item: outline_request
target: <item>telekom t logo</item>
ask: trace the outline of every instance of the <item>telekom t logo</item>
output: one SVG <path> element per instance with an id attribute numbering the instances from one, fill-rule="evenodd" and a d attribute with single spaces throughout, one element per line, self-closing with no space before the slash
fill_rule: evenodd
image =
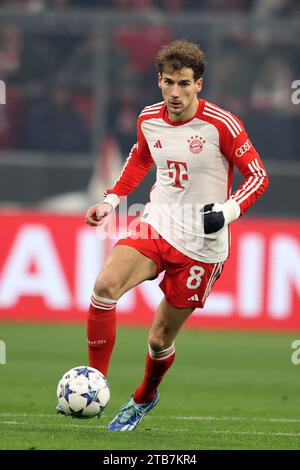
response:
<path id="1" fill-rule="evenodd" d="M 169 176 L 174 182 L 172 186 L 179 188 L 184 189 L 184 186 L 180 183 L 184 180 L 188 180 L 187 167 L 187 166 L 186 162 L 173 161 L 167 160 L 167 162 L 168 168 L 173 170 L 169 172 Z M 175 171 L 175 179 L 174 176 L 174 169 Z"/>

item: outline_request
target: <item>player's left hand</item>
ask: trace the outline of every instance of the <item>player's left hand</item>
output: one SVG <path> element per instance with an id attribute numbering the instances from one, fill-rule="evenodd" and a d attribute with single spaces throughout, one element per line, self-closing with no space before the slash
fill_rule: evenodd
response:
<path id="1" fill-rule="evenodd" d="M 211 203 L 205 205 L 202 210 L 204 212 L 203 217 L 204 233 L 206 234 L 210 234 L 218 231 L 222 228 L 224 227 L 225 221 L 224 215 L 223 212 L 219 206 L 221 205 L 216 203 Z"/>
<path id="2" fill-rule="evenodd" d="M 237 219 L 240 215 L 240 206 L 234 199 L 229 199 L 222 204 L 218 203 L 210 203 L 205 205 L 202 209 L 203 215 L 203 219 L 204 233 L 209 234 L 214 233 L 220 230 L 226 225 Z"/>

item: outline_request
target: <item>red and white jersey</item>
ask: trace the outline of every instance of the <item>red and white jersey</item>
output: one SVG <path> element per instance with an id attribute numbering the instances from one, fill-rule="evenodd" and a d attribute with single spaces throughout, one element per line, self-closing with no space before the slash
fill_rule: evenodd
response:
<path id="1" fill-rule="evenodd" d="M 240 206 L 242 215 L 262 194 L 268 186 L 268 179 L 265 169 L 240 120 L 229 112 L 200 98 L 198 109 L 193 119 L 176 123 L 170 121 L 165 103 L 161 102 L 144 108 L 138 119 L 137 128 L 137 143 L 133 147 L 120 175 L 113 188 L 106 191 L 106 194 L 113 193 L 121 197 L 126 196 L 137 187 L 155 162 L 157 170 L 156 182 L 150 193 L 150 201 L 146 206 L 141 220 L 154 227 L 157 232 L 179 251 L 196 260 L 208 263 L 222 262 L 228 257 L 230 236 L 228 226 L 210 235 L 204 234 L 201 209 L 205 204 L 225 202 L 229 197 L 235 200 Z M 244 181 L 232 195 L 231 190 L 234 165 L 244 175 Z"/>

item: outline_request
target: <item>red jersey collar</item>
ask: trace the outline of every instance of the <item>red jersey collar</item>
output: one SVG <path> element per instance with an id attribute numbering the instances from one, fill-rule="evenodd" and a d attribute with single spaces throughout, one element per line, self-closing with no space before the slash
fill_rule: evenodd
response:
<path id="1" fill-rule="evenodd" d="M 186 124 L 190 122 L 195 118 L 198 117 L 202 114 L 203 108 L 204 108 L 205 100 L 198 98 L 199 104 L 196 112 L 194 116 L 191 118 L 187 120 L 178 122 L 174 122 L 170 120 L 168 116 L 168 112 L 166 104 L 164 104 L 163 111 L 163 120 L 169 124 L 173 126 L 178 126 Z"/>

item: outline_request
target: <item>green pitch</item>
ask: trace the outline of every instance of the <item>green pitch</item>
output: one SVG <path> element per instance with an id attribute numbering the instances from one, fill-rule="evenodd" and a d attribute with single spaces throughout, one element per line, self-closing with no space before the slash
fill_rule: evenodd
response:
<path id="1" fill-rule="evenodd" d="M 174 365 L 160 388 L 161 396 L 160 403 L 143 421 L 138 429 L 131 433 L 114 433 L 106 430 L 106 425 L 131 394 L 142 377 L 146 350 L 147 330 L 120 328 L 110 370 L 111 401 L 102 419 L 76 420 L 55 414 L 56 396 L 56 385 L 62 374 L 72 367 L 87 363 L 86 343 L 84 326 L 22 325 L 0 324 L 0 339 L 6 342 L 7 365 L 0 365 L 0 449 L 165 449 L 300 449 L 300 365 L 296 366 L 291 363 L 291 343 L 300 335 L 243 333 L 226 332 L 182 331 L 176 342 L 177 356 Z"/>

